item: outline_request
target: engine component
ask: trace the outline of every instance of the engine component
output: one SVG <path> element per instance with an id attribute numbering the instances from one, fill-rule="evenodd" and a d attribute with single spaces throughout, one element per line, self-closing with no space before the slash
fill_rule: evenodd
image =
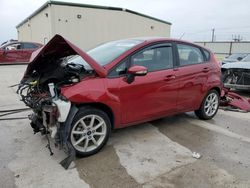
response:
<path id="1" fill-rule="evenodd" d="M 224 84 L 225 87 L 228 88 L 243 90 L 249 90 L 250 92 L 250 69 L 249 64 L 247 68 L 247 66 L 241 67 L 240 65 L 238 66 L 234 63 L 235 65 L 230 68 L 229 64 L 228 67 L 224 68 L 222 66 L 222 80 Z M 243 62 L 246 63 L 248 62 Z M 240 68 L 237 68 L 238 67 Z"/>

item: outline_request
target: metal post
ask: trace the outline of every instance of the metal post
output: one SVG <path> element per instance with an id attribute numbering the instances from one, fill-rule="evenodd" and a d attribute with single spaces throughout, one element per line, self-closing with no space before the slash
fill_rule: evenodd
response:
<path id="1" fill-rule="evenodd" d="M 215 32 L 215 29 L 213 27 L 212 32 L 212 42 L 214 42 L 215 34 L 214 36 Z"/>

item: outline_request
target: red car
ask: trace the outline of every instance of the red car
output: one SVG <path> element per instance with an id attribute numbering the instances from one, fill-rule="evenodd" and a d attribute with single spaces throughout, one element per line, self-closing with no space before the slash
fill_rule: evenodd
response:
<path id="1" fill-rule="evenodd" d="M 49 43 L 34 53 L 20 84 L 19 92 L 23 100 L 34 112 L 30 119 L 34 132 L 51 133 L 58 145 L 69 146 L 80 156 L 89 156 L 99 151 L 108 140 L 111 130 L 137 124 L 175 114 L 192 111 L 201 119 L 207 120 L 213 118 L 218 110 L 221 87 L 221 74 L 220 67 L 212 52 L 204 48 L 188 42 L 163 38 L 149 38 L 127 39 L 105 43 L 85 53 L 79 48 L 57 34 Z"/>
<path id="2" fill-rule="evenodd" d="M 0 47 L 0 64 L 4 64 L 19 63 L 25 63 L 29 62 L 31 54 L 36 50 L 42 46 L 43 45 L 38 43 L 24 42 L 18 42 L 17 41 L 13 42 L 4 44 Z"/>

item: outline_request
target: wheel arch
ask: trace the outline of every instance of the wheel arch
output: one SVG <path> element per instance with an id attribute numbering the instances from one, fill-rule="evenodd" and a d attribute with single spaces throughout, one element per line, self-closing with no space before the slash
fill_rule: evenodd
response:
<path id="1" fill-rule="evenodd" d="M 108 105 L 102 103 L 96 102 L 92 102 L 94 103 L 85 103 L 77 104 L 75 105 L 79 108 L 88 106 L 96 108 L 101 110 L 105 112 L 105 114 L 106 112 L 110 120 L 112 130 L 113 129 L 115 128 L 115 117 L 113 111 Z"/>
<path id="2" fill-rule="evenodd" d="M 218 92 L 220 98 L 221 92 L 222 89 L 218 86 L 215 86 L 208 89 L 207 87 L 207 89 L 203 94 L 202 99 L 198 106 L 197 107 L 198 110 L 201 106 L 204 99 L 211 90 L 214 90 Z"/>
<path id="3" fill-rule="evenodd" d="M 211 87 L 209 91 L 208 89 L 208 92 L 212 90 L 214 90 L 218 92 L 218 93 L 220 97 L 221 92 L 221 88 L 219 87 L 212 87 L 212 89 Z"/>

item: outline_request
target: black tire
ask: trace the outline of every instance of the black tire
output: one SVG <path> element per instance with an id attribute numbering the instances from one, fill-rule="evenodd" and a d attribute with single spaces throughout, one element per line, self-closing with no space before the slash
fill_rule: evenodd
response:
<path id="1" fill-rule="evenodd" d="M 214 90 L 210 90 L 206 96 L 205 96 L 199 109 L 195 111 L 196 116 L 200 119 L 204 120 L 208 120 L 213 118 L 216 114 L 218 110 L 220 101 L 219 94 L 216 90 L 212 89 Z M 214 112 L 210 114 L 206 113 L 205 108 L 206 100 L 207 102 L 209 95 L 210 97 L 212 93 L 212 96 L 215 95 L 217 96 L 218 102 L 216 109 L 213 110 L 215 110 Z"/>
<path id="2" fill-rule="evenodd" d="M 82 157 L 86 157 L 94 154 L 101 150 L 103 147 L 107 142 L 108 141 L 111 130 L 111 125 L 110 120 L 108 116 L 104 111 L 88 106 L 79 109 L 79 111 L 75 116 L 72 122 L 72 123 L 68 139 L 75 151 L 77 156 Z M 99 125 L 101 121 L 98 123 L 99 120 L 103 120 L 105 123 L 99 128 L 95 130 L 94 130 L 94 126 L 93 127 L 92 125 L 93 129 L 89 129 L 91 122 L 93 115 L 96 119 L 92 121 L 96 128 L 98 124 Z M 77 145 L 75 145 L 79 140 L 83 138 L 83 137 L 87 137 Z M 97 142 L 94 143 L 92 139 L 94 138 L 96 142 L 97 140 L 99 136 L 100 142 L 100 143 Z M 89 145 L 92 141 L 92 145 L 89 146 L 93 148 L 93 149 L 88 150 L 88 146 Z M 101 133 L 104 134 L 105 131 L 105 135 L 95 135 L 97 133 Z M 99 129 L 104 129 L 103 133 L 102 132 L 98 132 Z M 85 151 L 85 145 L 87 141 L 87 148 Z M 88 128 L 84 128 L 83 123 Z M 84 123 L 81 122 L 83 119 Z M 91 132 L 91 136 L 89 133 Z M 89 120 L 89 125 L 88 123 Z"/>

